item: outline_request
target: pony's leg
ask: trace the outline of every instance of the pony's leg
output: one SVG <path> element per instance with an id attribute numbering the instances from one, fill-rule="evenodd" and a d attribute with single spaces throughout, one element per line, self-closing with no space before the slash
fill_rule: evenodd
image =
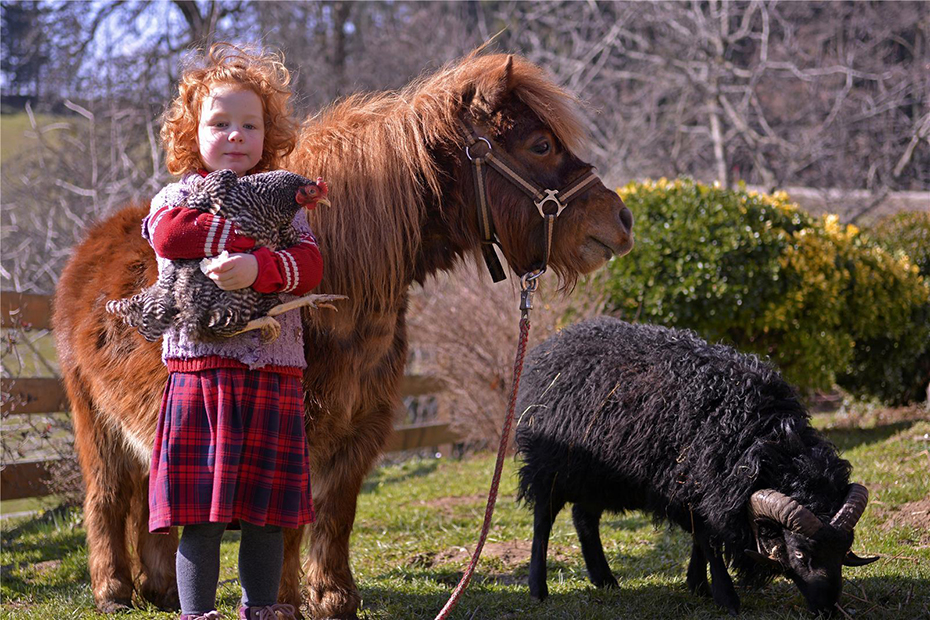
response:
<path id="1" fill-rule="evenodd" d="M 284 540 L 284 559 L 281 580 L 278 597 L 278 602 L 293 605 L 298 611 L 302 603 L 300 590 L 301 582 L 301 562 L 300 558 L 301 544 L 305 528 L 302 526 L 296 529 L 283 528 Z M 314 483 L 317 478 L 313 477 Z"/>
<path id="2" fill-rule="evenodd" d="M 602 514 L 602 510 L 590 510 L 581 504 L 575 503 L 572 508 L 573 521 L 581 544 L 581 548 L 592 583 L 597 587 L 618 588 L 618 583 L 611 571 L 605 556 L 602 542 L 600 537 L 599 528 L 600 519 Z"/>
<path id="3" fill-rule="evenodd" d="M 361 599 L 353 578 L 349 564 L 349 541 L 356 513 L 357 500 L 365 476 L 380 453 L 381 447 L 391 428 L 392 411 L 386 406 L 384 411 L 368 418 L 365 423 L 355 425 L 356 432 L 327 457 L 311 454 L 314 503 L 316 519 L 310 530 L 310 543 L 305 568 L 308 604 L 313 618 L 354 619 Z"/>
<path id="4" fill-rule="evenodd" d="M 126 543 L 127 521 L 133 487 L 130 471 L 130 458 L 121 442 L 107 426 L 91 403 L 87 391 L 79 379 L 66 374 L 75 436 L 75 447 L 82 471 L 86 492 L 84 504 L 84 521 L 87 539 L 89 572 L 95 604 L 101 612 L 110 613 L 130 609 L 133 589 L 130 558 Z"/>
<path id="5" fill-rule="evenodd" d="M 138 590 L 142 598 L 163 610 L 173 611 L 180 608 L 176 581 L 175 560 L 178 544 L 177 528 L 172 528 L 168 534 L 150 534 L 148 525 L 149 513 L 147 492 L 148 488 L 148 476 L 142 474 L 139 467 L 131 514 L 134 530 L 135 551 L 139 561 L 140 574 Z"/>

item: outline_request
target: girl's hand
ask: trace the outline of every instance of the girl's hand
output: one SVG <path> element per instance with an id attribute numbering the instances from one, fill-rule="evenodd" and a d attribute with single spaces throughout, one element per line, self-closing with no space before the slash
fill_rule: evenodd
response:
<path id="1" fill-rule="evenodd" d="M 258 274 L 258 261 L 252 254 L 244 253 L 236 253 L 231 255 L 225 260 L 213 268 L 207 275 L 221 290 L 237 290 L 249 287 L 255 282 Z"/>

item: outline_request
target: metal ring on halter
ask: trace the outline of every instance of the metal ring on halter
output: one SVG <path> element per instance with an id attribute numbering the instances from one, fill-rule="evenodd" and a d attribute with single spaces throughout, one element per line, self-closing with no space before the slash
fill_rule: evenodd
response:
<path id="1" fill-rule="evenodd" d="M 465 151 L 466 149 L 466 155 L 470 161 L 474 161 L 474 159 L 470 153 L 470 147 L 480 141 L 485 143 L 487 145 L 489 154 L 493 149 L 493 148 L 489 140 L 483 137 L 478 137 L 474 144 L 466 146 Z"/>
<path id="2" fill-rule="evenodd" d="M 543 208 L 543 205 L 548 202 L 555 202 L 557 209 L 555 215 L 557 218 L 566 207 L 566 205 L 558 198 L 558 190 L 545 189 L 545 195 L 541 200 L 534 202 L 535 205 L 539 211 L 540 215 L 545 218 L 549 214 L 546 214 Z"/>
<path id="3" fill-rule="evenodd" d="M 521 278 L 521 288 L 526 289 L 530 288 L 535 289 L 538 285 L 537 279 L 547 271 L 544 267 L 543 269 L 535 270 L 522 275 Z"/>

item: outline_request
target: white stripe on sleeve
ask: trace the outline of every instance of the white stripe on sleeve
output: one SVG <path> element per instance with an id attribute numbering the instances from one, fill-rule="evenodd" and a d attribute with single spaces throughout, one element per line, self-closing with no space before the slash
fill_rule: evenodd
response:
<path id="1" fill-rule="evenodd" d="M 214 256 L 219 253 L 213 251 L 213 243 L 217 230 L 217 217 L 211 217 L 211 221 L 204 248 L 204 255 L 208 257 Z"/>

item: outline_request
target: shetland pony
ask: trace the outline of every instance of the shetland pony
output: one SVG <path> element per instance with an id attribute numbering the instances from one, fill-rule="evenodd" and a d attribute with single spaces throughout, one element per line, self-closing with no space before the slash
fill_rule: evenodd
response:
<path id="1" fill-rule="evenodd" d="M 543 70 L 520 57 L 475 53 L 398 91 L 348 98 L 307 121 L 287 168 L 305 176 L 326 178 L 335 208 L 316 212 L 311 221 L 325 259 L 325 278 L 316 292 L 348 295 L 337 313 L 304 313 L 307 368 L 304 376 L 306 415 L 316 513 L 301 571 L 302 530 L 287 531 L 280 601 L 298 605 L 305 600 L 313 617 L 354 618 L 361 599 L 349 567 L 349 541 L 361 485 L 390 434 L 408 350 L 405 318 L 409 286 L 470 256 L 480 257 L 481 236 L 463 118 L 476 127 L 523 168 L 521 173 L 544 187 L 561 188 L 592 169 L 577 156 L 587 141 L 575 99 L 552 82 Z M 60 277 L 53 318 L 64 382 L 71 401 L 77 450 L 86 486 L 85 519 L 93 596 L 100 611 L 117 611 L 131 606 L 133 592 L 162 608 L 177 608 L 174 564 L 177 536 L 147 533 L 147 477 L 159 406 L 167 376 L 157 343 L 149 343 L 104 311 L 105 301 L 131 295 L 157 279 L 155 255 L 140 235 L 139 224 L 148 206 L 129 206 L 89 230 Z M 632 248 L 632 216 L 617 195 L 598 181 L 574 199 L 555 223 L 549 265 L 565 286 Z M 518 275 L 540 266 L 545 250 L 544 220 L 524 192 L 495 172 L 488 172 L 487 185 L 493 223 L 505 258 Z"/>

